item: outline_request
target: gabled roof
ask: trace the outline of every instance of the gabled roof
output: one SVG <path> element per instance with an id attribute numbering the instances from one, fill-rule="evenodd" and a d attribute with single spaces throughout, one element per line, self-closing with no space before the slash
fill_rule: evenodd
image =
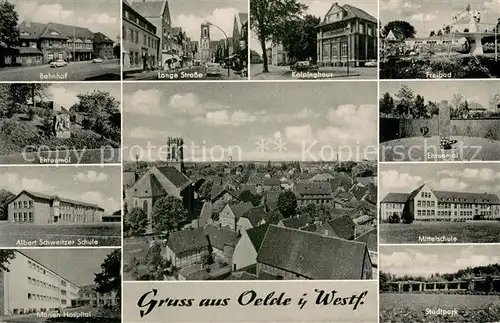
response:
<path id="1" fill-rule="evenodd" d="M 246 218 L 249 220 L 253 227 L 255 227 L 264 219 L 266 215 L 265 208 L 264 206 L 258 206 L 251 209 L 244 213 L 241 217 Z"/>
<path id="2" fill-rule="evenodd" d="M 163 167 L 158 167 L 157 170 L 172 182 L 172 184 L 178 188 L 183 189 L 192 183 L 188 177 L 187 177 L 181 172 L 176 168 L 172 166 L 165 166 Z"/>
<path id="3" fill-rule="evenodd" d="M 409 194 L 405 193 L 388 193 L 380 203 L 406 203 L 409 197 Z"/>
<path id="4" fill-rule="evenodd" d="M 237 221 L 242 215 L 248 211 L 253 208 L 253 206 L 251 202 L 240 202 L 240 203 L 233 205 L 228 205 L 228 206 L 231 210 L 235 216 L 236 220 Z"/>
<path id="5" fill-rule="evenodd" d="M 66 198 L 55 195 L 49 195 L 41 193 L 25 190 L 23 190 L 17 195 L 9 200 L 9 204 L 10 203 L 15 200 L 20 196 L 24 194 L 25 194 L 33 198 L 37 198 L 40 199 L 45 200 L 50 203 L 51 203 L 55 200 L 59 200 L 59 201 L 71 204 L 89 207 L 97 209 L 104 211 L 104 209 L 95 204 L 83 202 Z"/>
<path id="6" fill-rule="evenodd" d="M 334 176 L 328 173 L 320 173 L 315 175 L 312 177 L 308 179 L 311 181 L 326 181 L 334 179 Z"/>
<path id="7" fill-rule="evenodd" d="M 343 239 L 350 240 L 354 238 L 355 228 L 355 224 L 351 219 L 350 217 L 346 216 L 342 216 L 333 219 L 327 222 L 327 223 L 338 237 Z"/>
<path id="8" fill-rule="evenodd" d="M 257 276 L 244 271 L 239 271 L 241 272 L 232 272 L 230 276 L 229 276 L 224 280 L 257 280 Z"/>
<path id="9" fill-rule="evenodd" d="M 363 10 L 353 6 L 347 4 L 341 5 L 338 4 L 338 2 L 335 2 L 330 8 L 327 12 L 328 14 L 332 9 L 334 7 L 338 7 L 345 11 L 346 13 L 342 20 L 347 20 L 355 18 L 358 18 L 377 23 L 377 19 Z M 326 14 L 321 25 L 326 25 L 330 23 L 326 21 Z"/>
<path id="10" fill-rule="evenodd" d="M 237 198 L 237 194 L 235 192 L 225 185 L 215 185 L 215 183 L 212 187 L 211 194 L 211 200 L 212 202 L 219 198 L 222 195 L 226 193 L 232 194 L 231 195 L 235 198 Z"/>
<path id="11" fill-rule="evenodd" d="M 167 195 L 168 190 L 167 188 L 171 185 L 175 186 L 178 190 L 182 191 L 191 184 L 191 181 L 183 174 L 174 167 L 172 166 L 157 167 L 153 166 L 140 178 L 132 186 L 133 191 L 132 192 L 135 197 L 149 197 L 153 196 L 155 197 Z"/>
<path id="12" fill-rule="evenodd" d="M 269 227 L 269 224 L 262 224 L 262 225 L 246 230 L 246 232 L 252 244 L 257 252 L 259 251 L 263 240 L 266 234 Z"/>
<path id="13" fill-rule="evenodd" d="M 46 29 L 50 30 L 54 29 L 60 32 L 65 36 L 71 39 L 76 38 L 89 39 L 93 39 L 93 34 L 89 29 L 81 27 L 69 25 L 50 22 L 48 25 L 51 26 Z"/>
<path id="14" fill-rule="evenodd" d="M 295 190 L 296 194 L 300 196 L 305 195 L 329 195 L 331 194 L 331 190 L 330 186 L 328 182 L 309 182 L 305 183 L 299 183 L 295 186 Z"/>
<path id="15" fill-rule="evenodd" d="M 130 4 L 131 7 L 139 13 L 145 18 L 148 18 L 161 17 L 163 14 L 167 1 L 163 1 L 154 1 L 138 2 L 134 2 Z"/>
<path id="16" fill-rule="evenodd" d="M 302 216 L 300 217 L 286 218 L 281 221 L 284 226 L 288 228 L 299 229 L 300 229 L 307 226 L 312 222 L 312 219 L 306 216 Z"/>
<path id="17" fill-rule="evenodd" d="M 364 233 L 360 236 L 354 240 L 362 242 L 366 243 L 368 250 L 372 251 L 376 251 L 378 250 L 378 246 L 377 229 L 373 229 Z"/>
<path id="18" fill-rule="evenodd" d="M 100 32 L 98 32 L 93 34 L 93 42 L 96 43 L 114 43 L 114 41 L 102 33 Z"/>
<path id="19" fill-rule="evenodd" d="M 184 252 L 198 250 L 208 246 L 209 245 L 207 237 L 205 232 L 203 228 L 199 228 L 195 229 L 191 229 L 173 232 L 169 234 L 167 245 L 175 254 L 179 254 Z"/>
<path id="20" fill-rule="evenodd" d="M 364 262 L 370 261 L 367 255 L 367 248 L 365 243 L 324 236 L 306 231 L 284 228 L 271 225 L 268 230 L 257 256 L 257 262 L 282 269 L 289 272 L 297 274 L 310 279 L 339 280 L 345 280 L 349 279 L 358 280 L 363 277 Z"/>
<path id="21" fill-rule="evenodd" d="M 209 224 L 205 226 L 205 231 L 208 236 L 210 240 L 211 245 L 215 248 L 220 250 L 224 250 L 225 245 L 238 237 L 238 232 L 225 228 L 221 228 L 215 225 Z"/>
<path id="22" fill-rule="evenodd" d="M 209 223 L 212 217 L 212 204 L 209 202 L 204 202 L 201 210 L 198 222 L 198 226 L 200 227 L 204 227 L 205 225 Z"/>
<path id="23" fill-rule="evenodd" d="M 435 191 L 433 191 L 439 201 L 447 201 L 449 200 L 455 203 L 467 203 L 488 204 L 499 204 L 500 200 L 496 194 L 481 193 L 459 192 Z"/>
<path id="24" fill-rule="evenodd" d="M 277 178 L 276 177 L 273 177 L 269 178 L 265 178 L 264 181 L 263 185 L 266 186 L 277 186 L 281 185 L 281 181 Z"/>

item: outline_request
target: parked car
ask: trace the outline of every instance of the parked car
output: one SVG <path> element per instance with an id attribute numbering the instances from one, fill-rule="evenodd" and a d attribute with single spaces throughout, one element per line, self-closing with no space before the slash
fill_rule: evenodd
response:
<path id="1" fill-rule="evenodd" d="M 101 63 L 104 61 L 100 58 L 94 58 L 92 61 L 92 63 Z"/>
<path id="2" fill-rule="evenodd" d="M 298 72 L 317 72 L 318 70 L 318 66 L 314 64 L 313 64 L 309 61 L 297 61 L 292 67 L 292 69 Z"/>
<path id="3" fill-rule="evenodd" d="M 369 60 L 371 61 L 367 61 L 365 64 L 365 67 L 377 67 L 377 61 L 375 60 Z"/>
<path id="4" fill-rule="evenodd" d="M 221 71 L 219 64 L 215 63 L 208 63 L 206 68 L 206 72 L 207 76 L 210 75 L 216 76 L 220 76 L 222 74 Z"/>
<path id="5" fill-rule="evenodd" d="M 58 59 L 56 60 L 51 62 L 50 65 L 51 68 L 66 67 L 68 63 L 62 59 Z"/>

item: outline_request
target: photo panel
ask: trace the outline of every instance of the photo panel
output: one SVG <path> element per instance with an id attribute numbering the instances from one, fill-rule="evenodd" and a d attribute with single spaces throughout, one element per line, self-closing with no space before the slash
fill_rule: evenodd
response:
<path id="1" fill-rule="evenodd" d="M 442 163 L 422 164 L 380 164 L 380 223 L 379 230 L 381 244 L 454 243 L 500 243 L 500 205 L 498 179 L 500 175 L 500 165 L 495 163 L 446 164 L 446 168 Z"/>
<path id="2" fill-rule="evenodd" d="M 417 162 L 440 161 L 456 162 L 475 161 L 500 161 L 500 83 L 492 80 L 487 81 L 483 80 L 469 81 L 434 81 L 430 82 L 412 81 L 392 81 L 380 82 L 379 123 L 380 153 L 380 162 Z"/>
<path id="3" fill-rule="evenodd" d="M 121 179 L 121 170 L 119 166 L 97 167 L 42 167 L 12 167 L 0 167 L 0 203 L 2 213 L 0 219 L 0 247 L 10 248 L 17 247 L 84 247 L 107 246 L 121 246 L 121 206 L 122 195 L 120 187 Z"/>
<path id="4" fill-rule="evenodd" d="M 180 84 L 124 83 L 124 154 L 123 183 L 125 212 L 124 221 L 124 278 L 131 281 L 256 280 L 374 280 L 377 276 L 377 236 L 376 205 L 377 197 L 376 82 L 362 82 L 355 84 L 360 93 L 352 91 L 352 83 L 252 83 L 251 93 L 246 83 L 219 83 L 203 84 L 190 82 Z"/>
<path id="5" fill-rule="evenodd" d="M 120 4 L 119 0 L 90 0 L 86 1 L 68 0 L 10 0 L 3 1 L 0 8 L 6 23 L 2 31 L 2 39 L 0 43 L 0 81 L 45 81 L 49 82 L 70 81 L 106 81 L 121 80 Z"/>
<path id="6" fill-rule="evenodd" d="M 220 80 L 239 81 L 248 79 L 248 29 L 248 0 L 230 0 L 226 1 L 212 0 L 201 1 L 195 0 L 147 1 L 122 1 L 123 13 L 122 21 L 123 43 L 123 79 L 130 80 L 187 81 Z"/>
<path id="7" fill-rule="evenodd" d="M 437 0 L 405 2 L 401 1 L 380 0 L 380 79 L 464 79 L 469 78 L 480 79 L 497 78 L 500 74 L 500 62 L 498 54 L 500 48 L 498 41 L 500 34 L 498 23 L 498 13 L 500 9 L 498 2 L 491 0 L 473 0 L 469 1 Z"/>
<path id="8" fill-rule="evenodd" d="M 500 252 L 498 245 L 477 245 L 407 246 L 381 246 L 380 278 L 379 283 L 380 287 L 380 322 L 473 322 L 496 322 L 500 320 L 500 260 L 498 256 Z"/>
<path id="9" fill-rule="evenodd" d="M 121 160 L 121 83 L 80 83 L 1 83 L 0 88 L 0 164 L 7 165 L 41 165 L 96 164 L 119 164 Z"/>
<path id="10" fill-rule="evenodd" d="M 65 249 L 24 249 L 0 249 L 0 316 L 4 322 L 25 322 L 29 323 L 42 322 L 121 322 L 121 250 L 109 248 Z"/>
<path id="11" fill-rule="evenodd" d="M 315 80 L 378 79 L 378 2 L 374 0 L 359 0 L 339 2 L 323 0 L 300 0 L 286 6 L 281 6 L 279 2 L 270 2 L 263 0 L 249 0 L 251 25 L 250 44 L 250 80 Z"/>

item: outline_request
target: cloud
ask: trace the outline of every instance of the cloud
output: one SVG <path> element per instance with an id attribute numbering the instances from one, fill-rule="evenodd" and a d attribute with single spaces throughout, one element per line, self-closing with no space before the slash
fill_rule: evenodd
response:
<path id="1" fill-rule="evenodd" d="M 381 0 L 379 4 L 380 6 L 380 10 L 387 11 L 398 11 L 403 5 L 403 1 L 401 0 Z"/>
<path id="2" fill-rule="evenodd" d="M 179 93 L 172 96 L 169 101 L 169 106 L 174 109 L 185 114 L 194 115 L 198 115 L 203 112 L 204 109 L 197 95 L 193 93 Z"/>
<path id="3" fill-rule="evenodd" d="M 484 3 L 484 5 L 485 9 L 494 10 L 500 10 L 500 0 L 486 0 Z"/>
<path id="4" fill-rule="evenodd" d="M 103 208 L 110 213 L 121 209 L 121 204 L 114 198 L 108 198 L 104 197 L 101 193 L 93 191 L 88 191 L 84 193 L 77 196 L 70 197 L 70 198 L 89 203 L 95 204 Z"/>
<path id="5" fill-rule="evenodd" d="M 129 139 L 130 138 L 137 139 L 149 139 L 156 138 L 160 136 L 167 136 L 167 132 L 166 131 L 156 130 L 146 127 L 133 127 L 128 134 Z"/>
<path id="6" fill-rule="evenodd" d="M 460 191 L 465 190 L 468 186 L 469 185 L 465 183 L 456 178 L 445 178 L 438 180 L 436 184 L 434 185 L 436 190 L 455 191 Z"/>
<path id="7" fill-rule="evenodd" d="M 308 8 L 307 13 L 313 15 L 322 19 L 324 18 L 328 11 L 331 7 L 333 3 L 333 2 L 326 1 L 320 0 L 315 0 L 308 4 Z"/>
<path id="8" fill-rule="evenodd" d="M 47 184 L 40 180 L 35 178 L 28 178 L 22 177 L 15 173 L 3 172 L 5 173 L 0 174 L 0 188 L 2 188 L 12 192 L 12 193 L 17 194 L 24 190 L 32 191 L 37 192 L 43 193 L 52 192 L 55 188 L 54 186 Z"/>
<path id="9" fill-rule="evenodd" d="M 25 1 L 27 2 L 21 2 L 18 4 L 19 8 L 18 12 L 22 13 L 21 20 L 26 19 L 42 23 L 54 22 L 67 23 L 74 23 L 77 19 L 73 10 L 65 10 L 61 4 L 46 4 L 38 5 L 36 1 L 30 1 L 32 2 Z"/>
<path id="10" fill-rule="evenodd" d="M 256 116 L 250 113 L 240 110 L 232 112 L 228 110 L 217 110 L 215 111 L 210 111 L 206 113 L 205 117 L 199 118 L 197 120 L 212 126 L 219 126 L 224 125 L 237 126 L 253 122 L 257 120 Z"/>
<path id="11" fill-rule="evenodd" d="M 298 126 L 292 126 L 286 127 L 284 133 L 284 137 L 289 141 L 293 143 L 298 144 L 313 142 L 315 138 L 311 125 L 307 124 L 306 125 Z"/>
<path id="12" fill-rule="evenodd" d="M 73 177 L 74 180 L 78 182 L 89 183 L 102 183 L 108 181 L 109 178 L 107 174 L 102 172 L 99 173 L 95 171 L 87 171 L 86 173 L 84 172 L 80 172 L 76 173 Z"/>
<path id="13" fill-rule="evenodd" d="M 190 14 L 182 14 L 172 17 L 172 25 L 182 26 L 182 29 L 186 32 L 188 36 L 195 40 L 199 40 L 201 31 L 200 28 L 201 24 L 207 21 L 219 27 L 230 37 L 232 36 L 234 17 L 239 11 L 234 8 L 217 8 L 207 15 L 201 16 Z M 225 39 L 225 36 L 216 28 L 212 27 L 210 30 L 210 36 L 211 40 Z"/>
<path id="14" fill-rule="evenodd" d="M 439 170 L 438 173 L 439 176 L 445 176 L 462 178 L 470 180 L 487 181 L 494 181 L 500 179 L 500 172 L 497 172 L 492 169 L 488 168 L 466 168 L 462 170 L 457 170 L 453 171 L 444 169 L 445 170 Z"/>
<path id="15" fill-rule="evenodd" d="M 317 118 L 320 116 L 319 113 L 318 113 L 311 109 L 307 107 L 305 107 L 305 108 L 298 112 L 299 113 L 292 114 L 292 118 L 299 119 Z"/>
<path id="16" fill-rule="evenodd" d="M 432 21 L 437 19 L 437 16 L 432 14 L 416 13 L 410 16 L 410 20 L 415 21 L 421 22 L 422 21 Z"/>
<path id="17" fill-rule="evenodd" d="M 54 101 L 54 105 L 57 110 L 61 107 L 68 109 L 72 106 L 79 101 L 77 97 L 77 92 L 70 91 L 63 87 L 52 86 L 48 90 L 48 94 L 50 98 Z"/>
<path id="18" fill-rule="evenodd" d="M 422 182 L 422 177 L 418 176 L 414 176 L 408 173 L 400 173 L 395 170 L 391 170 L 387 171 L 382 171 L 380 174 L 380 186 L 389 191 L 395 190 L 406 193 L 411 191 L 418 187 Z"/>
<path id="19" fill-rule="evenodd" d="M 113 25 L 117 23 L 117 18 L 109 15 L 110 14 L 104 13 L 94 13 L 92 16 L 87 19 L 87 23 L 90 24 L 109 25 Z"/>
<path id="20" fill-rule="evenodd" d="M 165 114 L 165 110 L 161 108 L 161 103 L 162 93 L 158 90 L 152 89 L 150 90 L 138 90 L 130 95 L 125 95 L 123 102 L 123 109 L 130 113 L 151 116 L 161 116 Z"/>
<path id="21" fill-rule="evenodd" d="M 360 105 L 358 106 L 349 104 L 347 105 L 342 105 L 334 109 L 328 110 L 327 119 L 333 124 L 320 132 L 320 139 L 324 141 L 334 141 L 342 145 L 345 145 L 359 142 L 367 144 L 375 143 L 376 139 L 377 115 L 377 109 L 375 105 Z"/>

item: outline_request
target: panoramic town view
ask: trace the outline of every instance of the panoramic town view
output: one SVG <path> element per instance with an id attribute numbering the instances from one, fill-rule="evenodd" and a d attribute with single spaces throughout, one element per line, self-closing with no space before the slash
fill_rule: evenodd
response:
<path id="1" fill-rule="evenodd" d="M 0 300 L 0 316 L 3 322 L 31 322 L 35 323 L 78 322 L 84 320 L 88 322 L 121 322 L 121 250 L 107 248 L 95 249 L 54 249 L 50 250 L 18 249 L 0 249 L 0 291 L 3 296 Z"/>
<path id="2" fill-rule="evenodd" d="M 380 165 L 380 242 L 389 244 L 412 243 L 498 243 L 500 239 L 500 201 L 499 197 L 500 189 L 496 180 L 500 177 L 500 167 L 493 163 L 470 163 L 465 166 L 457 164 L 451 164 L 444 168 L 438 164 L 386 164 Z"/>
<path id="3" fill-rule="evenodd" d="M 251 38 L 250 46 L 251 80 L 331 79 L 339 78 L 358 79 L 376 79 L 378 52 L 377 29 L 378 18 L 376 1 L 352 1 L 344 2 L 305 0 L 286 1 L 284 5 L 281 1 L 250 0 L 250 16 Z"/>
<path id="4" fill-rule="evenodd" d="M 121 180 L 120 167 L 82 167 L 78 168 L 68 167 L 59 168 L 47 167 L 12 167 L 0 167 L 0 247 L 65 247 L 88 246 L 117 246 L 121 244 L 121 197 L 119 189 Z"/>
<path id="5" fill-rule="evenodd" d="M 103 0 L 95 1 L 90 7 L 86 2 L 76 1 L 48 0 L 11 0 L 0 2 L 0 13 L 4 20 L 0 38 L 0 81 L 75 81 L 120 80 L 120 62 L 121 42 L 120 35 L 119 2 L 111 0 Z"/>
<path id="6" fill-rule="evenodd" d="M 437 248 L 433 246 L 381 246 L 380 276 L 379 280 L 380 290 L 380 322 L 493 322 L 498 321 L 500 314 L 499 298 L 500 294 L 500 266 L 499 247 L 494 245 L 448 245 Z"/>
<path id="7" fill-rule="evenodd" d="M 244 0 L 219 1 L 215 0 L 200 1 L 190 0 L 151 1 L 135 0 L 122 0 L 123 10 L 123 68 L 124 78 L 132 80 L 160 80 L 171 81 L 194 80 L 241 80 L 248 79 L 248 2 Z"/>
<path id="8" fill-rule="evenodd" d="M 420 2 L 380 0 L 380 17 L 381 21 L 380 38 L 380 79 L 425 79 L 498 78 L 500 70 L 500 62 L 498 58 L 499 44 L 498 45 L 500 13 L 497 1 L 490 0 L 482 1 L 475 0 L 465 1 L 420 1 Z"/>
<path id="9" fill-rule="evenodd" d="M 127 132 L 124 136 L 127 148 L 123 177 L 124 213 L 124 274 L 126 280 L 273 280 L 287 279 L 373 280 L 377 277 L 377 244 L 376 213 L 377 177 L 376 158 L 368 159 L 364 156 L 344 155 L 339 151 L 327 158 L 320 158 L 320 150 L 313 149 L 307 161 L 302 158 L 301 144 L 304 139 L 324 145 L 329 138 L 330 148 L 339 147 L 354 148 L 356 141 L 364 152 L 374 141 L 376 115 L 373 104 L 377 89 L 370 83 L 363 84 L 363 96 L 351 94 L 341 97 L 334 95 L 344 91 L 344 85 L 311 84 L 311 94 L 307 99 L 290 84 L 276 86 L 276 92 L 269 92 L 266 86 L 255 87 L 259 97 L 249 96 L 244 86 L 233 83 L 219 85 L 221 92 L 205 85 L 175 86 L 125 84 L 130 97 L 125 103 L 124 108 Z M 361 131 L 354 131 L 356 115 L 367 115 L 374 119 Z M 197 127 L 187 131 L 184 121 L 188 117 L 197 122 Z M 328 88 L 331 95 L 318 97 L 313 93 Z M 270 110 L 262 110 L 271 102 L 282 102 Z M 344 131 L 349 133 L 342 138 L 327 137 Z M 236 130 L 242 134 L 238 137 L 225 135 Z M 162 126 L 166 119 L 172 126 L 166 131 Z M 152 122 L 143 123 L 155 114 L 156 128 Z M 329 121 L 322 118 L 322 112 L 330 115 Z M 247 100 L 241 102 L 240 95 L 246 96 Z"/>

